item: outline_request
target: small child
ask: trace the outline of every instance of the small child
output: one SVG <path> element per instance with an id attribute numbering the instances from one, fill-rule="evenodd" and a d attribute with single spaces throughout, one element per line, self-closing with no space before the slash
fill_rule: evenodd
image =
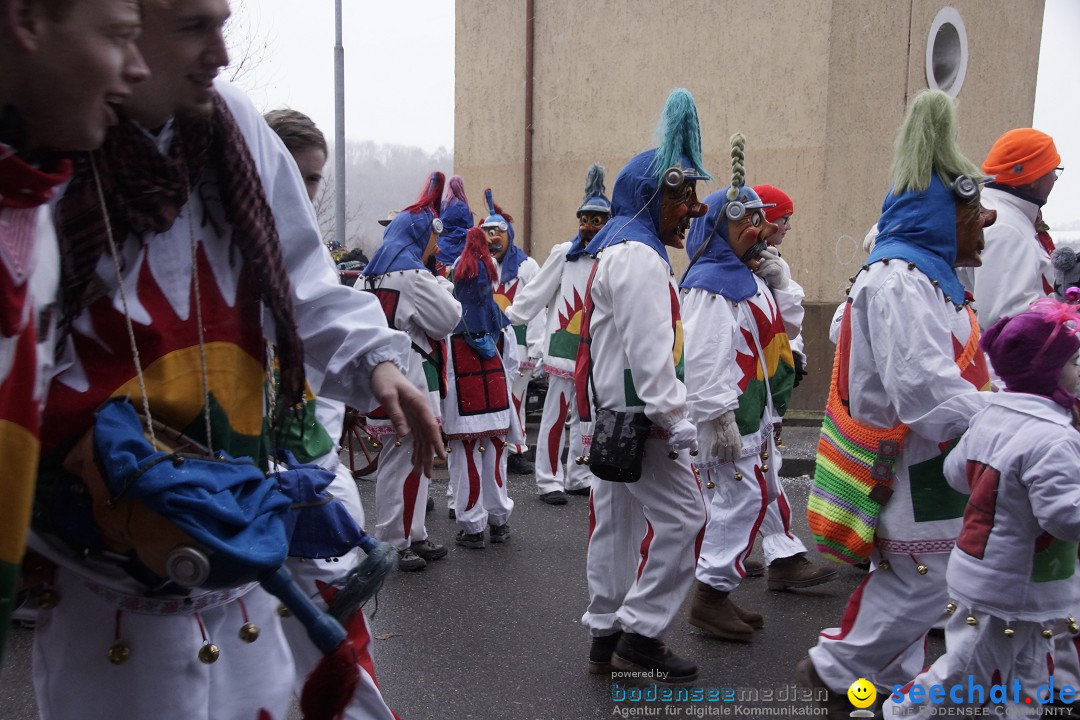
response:
<path id="1" fill-rule="evenodd" d="M 1080 437 L 1076 421 L 1080 311 L 1051 299 L 1041 299 L 1027 311 L 1001 319 L 985 332 L 980 344 L 1008 390 L 995 394 L 987 407 L 974 415 L 969 429 L 946 459 L 944 471 L 952 488 L 970 494 L 961 531 L 950 557 L 947 575 L 950 618 L 945 630 L 948 652 L 906 686 L 895 686 L 883 709 L 884 716 L 929 717 L 943 707 L 1004 706 L 1031 716 L 1041 715 L 1041 703 L 1051 700 L 1040 686 L 1052 683 L 1054 635 L 1077 632 L 1075 616 L 1080 614 L 1074 588 L 1080 525 Z M 1007 693 L 991 694 L 993 685 L 1007 686 Z M 934 685 L 942 686 L 944 692 L 930 693 Z M 969 694 L 969 684 L 983 687 Z M 954 684 L 963 688 L 951 694 Z"/>

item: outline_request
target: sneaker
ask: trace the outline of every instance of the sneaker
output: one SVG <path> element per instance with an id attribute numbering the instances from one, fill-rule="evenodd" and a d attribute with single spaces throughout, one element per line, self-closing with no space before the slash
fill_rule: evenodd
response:
<path id="1" fill-rule="evenodd" d="M 766 567 L 763 561 L 748 558 L 744 560 L 743 565 L 747 577 L 760 577 L 764 575 Z"/>
<path id="2" fill-rule="evenodd" d="M 614 634 L 593 637 L 590 649 L 588 668 L 589 674 L 599 674 L 610 673 L 612 669 L 611 658 L 622 632 L 617 630 Z"/>
<path id="3" fill-rule="evenodd" d="M 444 545 L 433 543 L 428 539 L 412 542 L 409 548 L 412 552 L 426 561 L 433 561 L 441 559 L 447 555 L 448 551 Z"/>
<path id="4" fill-rule="evenodd" d="M 767 576 L 767 586 L 769 590 L 780 591 L 814 586 L 834 580 L 838 576 L 837 570 L 813 563 L 807 559 L 803 552 L 792 556 L 775 560 L 769 565 Z"/>
<path id="5" fill-rule="evenodd" d="M 584 486 L 584 487 L 566 490 L 566 494 L 571 495 L 588 497 L 591 492 L 591 486 Z"/>
<path id="6" fill-rule="evenodd" d="M 534 464 L 522 453 L 510 455 L 507 460 L 507 474 L 530 475 L 534 473 Z"/>
<path id="7" fill-rule="evenodd" d="M 407 548 L 398 551 L 398 568 L 405 572 L 411 572 L 423 570 L 427 564 L 426 560 L 418 555 L 410 548 Z"/>
<path id="8" fill-rule="evenodd" d="M 429 514 L 434 510 L 435 504 L 433 497 L 429 496 L 427 499 L 425 509 L 425 514 Z"/>
<path id="9" fill-rule="evenodd" d="M 698 669 L 695 664 L 676 655 L 660 640 L 629 632 L 624 632 L 617 642 L 616 646 L 611 658 L 611 667 L 616 670 L 638 672 L 649 672 L 658 684 L 686 683 L 695 680 L 698 676 Z"/>
<path id="10" fill-rule="evenodd" d="M 542 502 L 551 505 L 566 505 L 568 501 L 566 494 L 560 490 L 554 490 L 540 495 L 539 497 Z"/>
<path id="11" fill-rule="evenodd" d="M 510 526 L 505 523 L 497 526 L 493 525 L 489 527 L 490 542 L 494 543 L 502 543 L 509 539 L 511 534 Z"/>
<path id="12" fill-rule="evenodd" d="M 485 542 L 483 532 L 473 533 L 468 533 L 464 530 L 459 530 L 455 538 L 455 542 L 460 546 L 472 549 L 481 549 L 485 547 Z"/>

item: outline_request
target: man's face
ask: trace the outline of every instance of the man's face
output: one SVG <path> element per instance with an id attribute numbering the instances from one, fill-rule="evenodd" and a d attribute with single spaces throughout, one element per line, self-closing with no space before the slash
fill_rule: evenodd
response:
<path id="1" fill-rule="evenodd" d="M 152 73 L 151 80 L 143 84 L 133 96 L 130 106 L 132 116 L 146 127 L 155 128 L 163 124 L 171 115 L 189 113 L 206 114 L 211 111 L 214 94 L 212 83 L 221 68 L 228 64 L 229 58 L 223 34 L 224 25 L 230 14 L 228 0 L 170 0 L 164 3 L 147 2 L 143 32 L 139 45 Z"/>
<path id="2" fill-rule="evenodd" d="M 756 266 L 750 263 L 755 260 L 768 245 L 770 239 L 777 231 L 777 225 L 767 221 L 761 209 L 747 211 L 741 219 L 733 221 L 726 218 L 728 233 L 728 242 L 737 257 L 745 263 L 751 264 L 751 269 Z"/>
<path id="3" fill-rule="evenodd" d="M 685 246 L 686 233 L 692 219 L 703 216 L 707 210 L 707 206 L 699 202 L 696 193 L 696 181 L 688 180 L 676 188 L 664 187 L 661 200 L 660 215 L 659 240 L 666 246 L 680 249 Z"/>
<path id="4" fill-rule="evenodd" d="M 775 233 L 768 237 L 767 242 L 770 247 L 778 246 L 782 244 L 784 238 L 791 227 L 791 215 L 789 214 L 781 217 L 776 220 L 775 225 L 777 229 Z"/>
<path id="5" fill-rule="evenodd" d="M 310 200 L 314 203 L 320 184 L 323 178 L 322 172 L 326 161 L 326 153 L 318 146 L 313 145 L 289 151 L 298 167 Z"/>
<path id="6" fill-rule="evenodd" d="M 23 74 L 27 89 L 25 103 L 21 106 L 30 148 L 56 150 L 93 150 L 103 142 L 107 128 L 118 121 L 115 106 L 127 100 L 136 84 L 147 78 L 148 70 L 135 44 L 142 25 L 138 0 L 81 0 L 72 4 L 62 19 L 51 18 L 39 2 L 31 3 L 16 33 L 21 47 L 26 50 L 27 66 Z"/>
<path id="7" fill-rule="evenodd" d="M 992 225 L 996 220 L 997 214 L 995 210 L 987 210 L 981 205 L 980 194 L 968 200 L 957 198 L 956 207 L 956 224 L 957 254 L 954 267 L 978 267 L 982 265 L 980 255 L 985 246 L 983 229 Z"/>
<path id="8" fill-rule="evenodd" d="M 496 260 L 501 262 L 508 248 L 509 242 L 508 232 L 497 227 L 490 227 L 485 229 L 490 253 Z"/>
<path id="9" fill-rule="evenodd" d="M 1057 175 L 1057 171 L 1053 170 L 1029 184 L 1025 189 L 1027 194 L 1039 201 L 1045 203 L 1054 187 L 1056 183 Z"/>
<path id="10" fill-rule="evenodd" d="M 610 217 L 609 214 L 589 211 L 578 213 L 579 225 L 579 236 L 584 244 L 588 244 L 596 234 L 606 223 Z"/>

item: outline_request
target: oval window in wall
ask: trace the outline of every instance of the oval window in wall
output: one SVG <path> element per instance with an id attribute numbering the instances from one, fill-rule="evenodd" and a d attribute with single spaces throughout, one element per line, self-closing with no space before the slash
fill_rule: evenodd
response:
<path id="1" fill-rule="evenodd" d="M 968 43 L 964 23 L 959 13 L 955 8 L 946 6 L 939 11 L 932 22 L 928 36 L 926 51 L 926 73 L 929 88 L 942 90 L 952 97 L 957 96 L 964 82 L 968 61 Z"/>

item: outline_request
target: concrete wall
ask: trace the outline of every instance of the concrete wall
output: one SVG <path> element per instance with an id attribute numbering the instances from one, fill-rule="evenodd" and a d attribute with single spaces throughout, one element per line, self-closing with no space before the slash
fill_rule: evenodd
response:
<path id="1" fill-rule="evenodd" d="M 778 184 L 793 197 L 797 211 L 782 252 L 807 292 L 806 344 L 812 373 L 796 393 L 795 408 L 822 409 L 833 355 L 824 328 L 862 258 L 861 239 L 878 214 L 888 183 L 892 141 L 909 99 L 927 86 L 924 66 L 928 30 L 944 3 L 931 1 L 791 0 L 753 8 L 731 0 L 690 0 L 677 4 L 622 0 L 535 0 L 534 31 L 532 254 L 542 262 L 551 246 L 574 235 L 586 169 L 594 161 L 607 167 L 609 192 L 619 168 L 634 154 L 655 144 L 652 136 L 664 101 L 671 88 L 684 85 L 694 93 L 701 118 L 706 164 L 717 180 L 698 192 L 703 196 L 729 182 L 729 136 L 737 130 L 747 136 L 746 164 L 749 182 Z M 523 204 L 525 23 L 525 0 L 457 0 L 456 109 L 455 163 L 479 214 L 483 187 L 490 186 L 505 210 L 519 218 Z M 966 79 L 958 96 L 961 146 L 977 164 L 1002 131 L 1031 124 L 1044 3 L 1001 0 L 959 0 L 953 3 L 966 25 L 969 55 Z M 685 266 L 686 256 L 673 258 L 678 270 Z"/>

